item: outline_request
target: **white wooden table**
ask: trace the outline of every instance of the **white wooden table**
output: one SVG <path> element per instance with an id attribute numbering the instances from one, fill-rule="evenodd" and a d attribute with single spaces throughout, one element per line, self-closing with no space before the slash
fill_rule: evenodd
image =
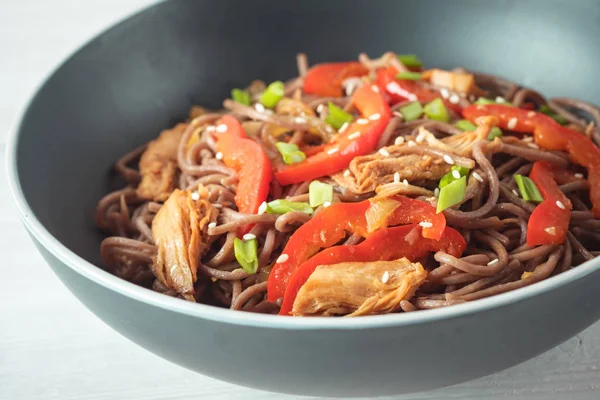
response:
<path id="1" fill-rule="evenodd" d="M 242 388 L 201 376 L 164 361 L 131 343 L 106 326 L 79 303 L 61 284 L 46 265 L 31 243 L 19 221 L 16 210 L 6 188 L 5 173 L 0 175 L 0 283 L 0 399 L 145 399 L 166 399 L 177 400 L 206 398 L 215 399 L 290 399 L 297 398 Z M 154 1 L 150 0 L 1 0 L 0 6 L 0 164 L 4 165 L 6 136 L 12 121 L 30 93 L 48 71 L 77 46 L 107 26 Z M 447 399 L 496 400 L 502 399 L 600 400 L 600 323 L 536 359 L 500 373 L 455 387 L 399 398 L 420 400 Z"/>

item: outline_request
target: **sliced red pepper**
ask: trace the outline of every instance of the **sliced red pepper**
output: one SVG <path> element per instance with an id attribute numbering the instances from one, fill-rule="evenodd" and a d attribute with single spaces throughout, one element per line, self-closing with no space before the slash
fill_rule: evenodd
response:
<path id="1" fill-rule="evenodd" d="M 552 165 L 544 161 L 536 161 L 529 176 L 539 189 L 544 199 L 534 210 L 531 215 L 528 223 L 527 238 L 527 244 L 531 246 L 549 244 L 560 244 L 564 242 L 568 230 L 572 206 L 570 201 L 566 195 L 561 191 L 555 179 Z"/>
<path id="2" fill-rule="evenodd" d="M 446 107 L 458 113 L 462 112 L 462 108 L 458 104 L 454 104 L 442 98 L 439 92 L 425 88 L 416 81 L 396 79 L 398 71 L 393 67 L 379 69 L 377 72 L 377 82 L 379 87 L 389 96 L 392 105 L 398 103 L 406 101 L 419 101 L 423 103 L 427 103 L 441 97 Z"/>
<path id="3" fill-rule="evenodd" d="M 316 65 L 310 69 L 304 79 L 304 92 L 311 94 L 328 97 L 339 97 L 343 96 L 343 91 L 342 84 L 345 79 L 352 77 L 360 77 L 368 74 L 368 69 L 359 62 L 341 62 L 337 63 L 329 63 Z"/>
<path id="4" fill-rule="evenodd" d="M 270 273 L 268 283 L 268 291 L 269 301 L 274 301 L 283 296 L 290 276 L 299 265 L 310 258 L 320 250 L 334 245 L 344 238 L 347 232 L 355 233 L 365 237 L 369 235 L 369 228 L 366 215 L 372 204 L 371 199 L 356 203 L 338 203 L 322 210 L 309 221 L 297 229 L 288 241 L 282 253 L 288 256 L 285 260 L 274 265 Z M 429 222 L 432 226 L 424 228 L 422 232 L 424 237 L 436 240 L 441 238 L 446 228 L 445 218 L 442 213 L 436 213 L 436 208 L 422 201 L 400 196 L 394 196 L 388 199 L 397 202 L 395 209 L 390 211 L 382 226 L 391 226 L 401 224 L 424 222 Z"/>
<path id="5" fill-rule="evenodd" d="M 363 118 L 357 121 L 366 122 L 362 125 L 355 121 L 341 134 L 337 135 L 335 142 L 328 144 L 323 151 L 306 158 L 303 162 L 285 167 L 274 175 L 281 184 L 285 185 L 307 181 L 338 172 L 346 168 L 355 157 L 367 154 L 375 150 L 379 140 L 391 117 L 391 111 L 386 101 L 378 91 L 373 90 L 372 85 L 364 85 L 357 89 L 352 98 L 353 105 L 360 111 Z"/>
<path id="6" fill-rule="evenodd" d="M 271 163 L 260 145 L 251 139 L 247 138 L 246 134 L 240 123 L 232 116 L 227 115 L 222 117 L 219 123 L 227 126 L 227 132 L 215 134 L 217 151 L 223 153 L 223 161 L 227 167 L 234 169 L 238 176 L 238 182 L 235 199 L 239 212 L 255 214 L 258 210 L 260 204 L 266 200 L 269 192 L 269 185 L 272 179 L 272 172 Z"/>
<path id="7" fill-rule="evenodd" d="M 288 315 L 291 311 L 298 292 L 318 266 L 337 264 L 343 262 L 364 262 L 387 261 L 405 257 L 413 262 L 425 256 L 430 252 L 444 251 L 456 257 L 460 257 L 466 246 L 465 240 L 459 232 L 449 227 L 445 229 L 443 237 L 439 240 L 428 239 L 421 237 L 409 242 L 406 236 L 415 229 L 421 229 L 419 225 L 413 224 L 403 226 L 381 229 L 370 234 L 365 241 L 357 245 L 349 246 L 336 246 L 324 250 L 299 266 L 291 276 L 283 300 L 279 315 Z"/>
<path id="8" fill-rule="evenodd" d="M 482 116 L 498 116 L 500 128 L 523 133 L 533 133 L 535 143 L 543 149 L 565 151 L 569 154 L 571 161 L 586 168 L 588 172 L 588 181 L 590 185 L 590 199 L 593 207 L 592 212 L 596 217 L 600 217 L 600 149 L 586 136 L 572 129 L 560 125 L 550 117 L 541 113 L 503 105 L 473 105 L 463 110 L 463 116 L 474 124 L 476 119 Z"/>

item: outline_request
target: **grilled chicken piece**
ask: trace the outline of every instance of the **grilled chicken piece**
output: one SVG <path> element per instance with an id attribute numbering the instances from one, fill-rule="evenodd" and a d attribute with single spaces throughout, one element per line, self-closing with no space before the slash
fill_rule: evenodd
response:
<path id="1" fill-rule="evenodd" d="M 149 143 L 140 160 L 140 171 L 142 178 L 137 190 L 137 195 L 143 199 L 159 202 L 165 201 L 176 187 L 177 173 L 177 151 L 179 142 L 187 126 L 186 124 L 181 123 L 170 129 L 162 131 L 158 138 Z"/>
<path id="2" fill-rule="evenodd" d="M 187 299 L 193 301 L 194 285 L 197 279 L 196 273 L 200 258 L 208 248 L 209 240 L 207 233 L 208 224 L 216 220 L 218 212 L 207 199 L 192 200 L 192 192 L 175 189 L 157 213 L 152 224 L 152 236 L 157 248 L 157 254 L 153 260 L 152 270 L 157 279 L 166 287 L 182 295 Z"/>
<path id="3" fill-rule="evenodd" d="M 420 263 L 412 263 L 406 258 L 393 261 L 364 262 L 351 262 L 332 265 L 318 266 L 298 293 L 293 305 L 292 316 L 324 316 L 339 315 L 354 316 L 390 313 L 399 310 L 401 301 L 410 299 L 421 284 L 425 281 L 427 273 Z"/>
<path id="4" fill-rule="evenodd" d="M 474 75 L 469 73 L 458 71 L 447 71 L 439 69 L 431 69 L 422 73 L 422 78 L 437 86 L 444 87 L 464 95 L 474 95 L 481 96 L 485 95 L 485 91 L 478 87 L 475 82 Z"/>

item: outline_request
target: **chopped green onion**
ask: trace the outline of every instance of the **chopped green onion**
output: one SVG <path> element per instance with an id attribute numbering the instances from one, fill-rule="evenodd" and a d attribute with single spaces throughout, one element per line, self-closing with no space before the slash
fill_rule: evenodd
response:
<path id="1" fill-rule="evenodd" d="M 325 120 L 328 123 L 336 129 L 339 130 L 345 123 L 349 123 L 353 121 L 353 116 L 335 105 L 331 101 L 328 104 L 328 115 Z"/>
<path id="2" fill-rule="evenodd" d="M 257 247 L 257 239 L 243 240 L 236 238 L 234 240 L 234 254 L 236 259 L 240 265 L 244 270 L 250 274 L 255 274 L 257 270 L 258 266 Z"/>
<path id="3" fill-rule="evenodd" d="M 238 88 L 235 88 L 231 90 L 231 98 L 235 101 L 242 104 L 246 105 L 250 105 L 251 103 L 251 97 L 249 92 Z"/>
<path id="4" fill-rule="evenodd" d="M 439 183 L 439 187 L 440 189 L 457 180 L 468 175 L 470 170 L 468 168 L 454 165 L 451 169 L 451 172 L 443 176 Z M 458 179 L 455 175 L 454 171 L 458 172 L 459 176 Z"/>
<path id="5" fill-rule="evenodd" d="M 413 102 L 402 107 L 399 111 L 402 115 L 405 121 L 410 121 L 418 119 L 423 113 L 423 108 L 420 102 Z"/>
<path id="6" fill-rule="evenodd" d="M 474 131 L 477 127 L 469 121 L 467 120 L 460 120 L 454 125 L 458 128 L 465 131 Z M 487 139 L 491 141 L 495 139 L 496 137 L 500 137 L 503 136 L 502 130 L 501 129 L 497 127 L 493 127 L 490 132 Z"/>
<path id="7" fill-rule="evenodd" d="M 277 142 L 276 146 L 282 156 L 284 163 L 289 165 L 299 163 L 305 160 L 307 156 L 303 152 L 299 150 L 299 148 L 296 144 L 292 144 L 283 142 Z"/>
<path id="8" fill-rule="evenodd" d="M 262 94 L 260 98 L 260 103 L 268 108 L 272 108 L 283 98 L 284 94 L 284 83 L 280 81 L 275 81 L 268 85 L 268 86 Z"/>
<path id="9" fill-rule="evenodd" d="M 421 74 L 417 72 L 413 72 L 410 71 L 406 72 L 400 72 L 396 77 L 397 79 L 406 80 L 420 80 L 421 78 Z"/>
<path id="10" fill-rule="evenodd" d="M 443 102 L 441 98 L 436 98 L 436 99 L 425 105 L 423 109 L 425 114 L 430 119 L 439 121 L 448 122 L 450 119 L 450 115 Z"/>
<path id="11" fill-rule="evenodd" d="M 478 105 L 499 104 L 509 106 L 514 106 L 509 102 L 503 99 L 499 99 L 502 101 L 498 101 L 498 98 L 495 100 L 483 97 L 479 97 L 474 103 L 474 104 Z"/>
<path id="12" fill-rule="evenodd" d="M 422 61 L 419 59 L 417 55 L 411 54 L 406 54 L 404 55 L 397 55 L 398 60 L 404 65 L 407 67 L 422 67 L 423 65 Z"/>
<path id="13" fill-rule="evenodd" d="M 501 129 L 497 127 L 493 127 L 490 132 L 487 139 L 491 141 L 493 141 L 496 137 L 500 137 L 503 136 L 503 133 Z"/>
<path id="14" fill-rule="evenodd" d="M 555 120 L 558 123 L 562 125 L 566 125 L 569 121 L 564 117 L 556 112 L 546 105 L 541 105 L 538 111 L 549 116 Z"/>
<path id="15" fill-rule="evenodd" d="M 523 199 L 527 201 L 537 202 L 538 203 L 543 201 L 543 198 L 537 187 L 533 181 L 529 178 L 523 175 L 515 174 L 514 177 Z"/>
<path id="16" fill-rule="evenodd" d="M 323 204 L 327 203 L 331 203 L 333 200 L 333 187 L 332 185 L 315 180 L 310 183 L 309 188 L 309 203 L 311 207 L 316 207 Z"/>
<path id="17" fill-rule="evenodd" d="M 444 210 L 461 202 L 464 198 L 466 186 L 466 177 L 464 176 L 459 179 L 452 182 L 440 189 L 436 212 L 439 213 Z"/>
<path id="18" fill-rule="evenodd" d="M 267 204 L 266 212 L 273 214 L 284 214 L 288 212 L 297 211 L 303 212 L 310 215 L 314 212 L 313 208 L 307 203 L 303 202 L 295 202 L 281 199 L 277 199 L 272 201 Z"/>

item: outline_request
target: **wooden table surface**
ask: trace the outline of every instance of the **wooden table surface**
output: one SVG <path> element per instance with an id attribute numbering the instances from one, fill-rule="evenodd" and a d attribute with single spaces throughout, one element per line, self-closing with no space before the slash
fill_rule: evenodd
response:
<path id="1" fill-rule="evenodd" d="M 109 328 L 80 304 L 56 278 L 33 246 L 20 222 L 6 186 L 6 177 L 3 172 L 0 176 L 0 253 L 3 257 L 0 269 L 0 399 L 84 399 L 88 400 L 105 399 L 280 399 L 284 400 L 298 398 L 247 389 L 201 376 L 165 361 L 136 346 Z M 0 164 L 5 165 L 5 144 L 8 130 L 27 98 L 51 68 L 80 44 L 121 18 L 153 2 L 149 0 L 3 0 L 0 6 L 0 153 Z M 398 398 L 408 400 L 439 400 L 452 399 L 497 400 L 508 398 L 522 400 L 600 400 L 600 323 L 552 350 L 523 364 L 494 375 L 450 388 Z"/>

